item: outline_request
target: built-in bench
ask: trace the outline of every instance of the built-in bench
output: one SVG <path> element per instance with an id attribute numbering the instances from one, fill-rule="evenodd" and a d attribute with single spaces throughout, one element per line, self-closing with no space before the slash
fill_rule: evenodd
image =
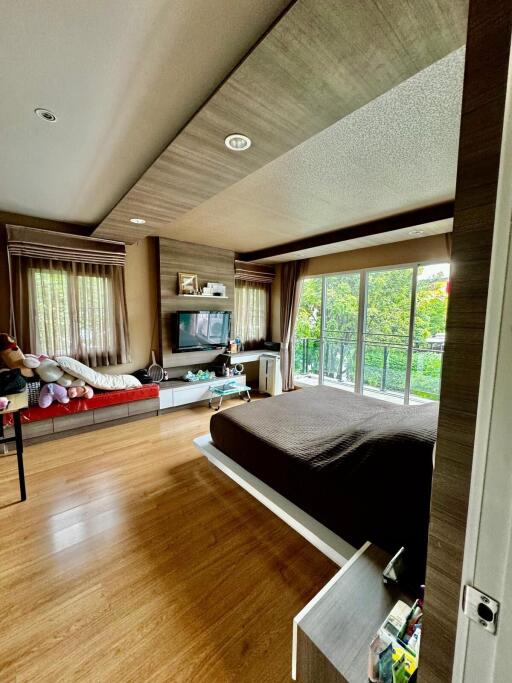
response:
<path id="1" fill-rule="evenodd" d="M 159 409 L 159 384 L 147 384 L 137 388 L 96 393 L 91 399 L 72 399 L 66 404 L 53 403 L 50 407 L 43 409 L 38 406 L 34 406 L 22 411 L 21 416 L 24 439 L 31 440 L 81 428 L 91 428 L 92 426 L 139 416 L 152 414 L 156 415 Z M 7 437 L 12 429 L 12 415 L 8 414 L 3 416 L 4 432 Z"/>

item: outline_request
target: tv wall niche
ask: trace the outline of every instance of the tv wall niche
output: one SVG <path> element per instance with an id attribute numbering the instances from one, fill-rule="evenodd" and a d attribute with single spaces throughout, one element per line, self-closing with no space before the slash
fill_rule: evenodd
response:
<path id="1" fill-rule="evenodd" d="M 172 349 L 172 314 L 179 310 L 187 311 L 200 310 L 234 311 L 234 251 L 216 248 L 163 238 L 157 238 L 158 247 L 159 317 L 159 331 L 161 355 L 160 360 L 164 368 L 183 367 L 210 363 L 218 356 L 218 351 L 199 351 L 174 353 Z M 197 273 L 199 286 L 203 286 L 208 282 L 222 282 L 226 287 L 226 298 L 202 297 L 188 297 L 178 295 L 178 272 Z"/>

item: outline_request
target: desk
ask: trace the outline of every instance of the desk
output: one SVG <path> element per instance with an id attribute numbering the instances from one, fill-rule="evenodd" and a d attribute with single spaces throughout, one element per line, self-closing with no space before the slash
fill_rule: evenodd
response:
<path id="1" fill-rule="evenodd" d="M 384 585 L 381 573 L 392 556 L 367 542 L 304 609 L 294 620 L 295 645 L 294 649 L 293 676 L 298 683 L 362 683 L 367 680 L 369 646 L 377 631 L 397 601 L 402 600 L 411 605 L 415 600 L 395 585 Z"/>
<path id="2" fill-rule="evenodd" d="M 15 442 L 16 448 L 18 470 L 20 493 L 21 502 L 27 499 L 26 493 L 24 469 L 23 458 L 23 443 L 21 421 L 20 411 L 28 406 L 28 397 L 26 389 L 25 391 L 17 394 L 8 395 L 7 397 L 11 402 L 6 410 L 0 412 L 0 444 Z M 3 415 L 9 413 L 13 414 L 15 437 L 4 438 L 3 425 Z"/>

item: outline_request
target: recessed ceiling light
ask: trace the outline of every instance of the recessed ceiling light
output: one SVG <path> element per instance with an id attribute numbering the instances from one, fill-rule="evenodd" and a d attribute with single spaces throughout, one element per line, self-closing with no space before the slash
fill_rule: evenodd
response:
<path id="1" fill-rule="evenodd" d="M 420 236 L 424 234 L 425 232 L 426 231 L 422 230 L 417 229 L 417 230 L 408 231 L 410 232 L 408 234 L 412 236 Z"/>
<path id="2" fill-rule="evenodd" d="M 55 114 L 49 110 L 42 108 L 37 108 L 33 111 L 37 116 L 45 121 L 50 122 L 54 122 L 58 119 L 57 118 Z"/>
<path id="3" fill-rule="evenodd" d="M 235 151 L 245 151 L 251 146 L 252 142 L 250 138 L 245 135 L 238 133 L 228 135 L 225 139 L 225 144 L 230 150 Z"/>
<path id="4" fill-rule="evenodd" d="M 144 224 L 146 223 L 145 219 L 139 218 L 131 218 L 130 221 L 131 222 L 135 224 Z"/>

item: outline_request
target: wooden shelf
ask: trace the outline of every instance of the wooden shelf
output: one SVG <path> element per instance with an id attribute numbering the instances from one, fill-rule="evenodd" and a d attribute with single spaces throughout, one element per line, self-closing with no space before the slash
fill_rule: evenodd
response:
<path id="1" fill-rule="evenodd" d="M 203 299 L 225 299 L 229 298 L 227 296 L 211 295 L 202 295 L 184 294 L 180 294 L 177 296 L 182 297 L 190 298 Z"/>
<path id="2" fill-rule="evenodd" d="M 331 683 L 360 683 L 367 680 L 368 650 L 372 639 L 397 600 L 403 600 L 412 605 L 413 599 L 394 585 L 383 584 L 382 571 L 392 557 L 372 544 L 366 544 L 307 606 L 293 621 L 296 632 L 296 683 L 314 683 L 321 680 Z"/>

